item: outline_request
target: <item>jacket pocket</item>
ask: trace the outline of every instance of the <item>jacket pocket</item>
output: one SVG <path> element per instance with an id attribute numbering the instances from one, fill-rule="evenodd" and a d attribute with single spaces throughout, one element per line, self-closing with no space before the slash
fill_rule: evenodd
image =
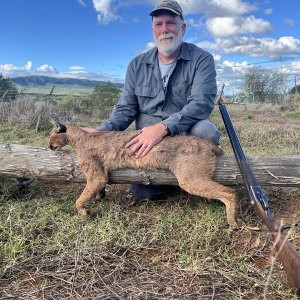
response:
<path id="1" fill-rule="evenodd" d="M 139 86 L 141 87 L 136 87 L 135 92 L 136 95 L 138 100 L 139 105 L 139 109 L 141 113 L 145 113 L 150 114 L 155 112 L 157 108 L 158 102 L 158 89 L 156 88 L 144 86 Z"/>
<path id="2" fill-rule="evenodd" d="M 187 100 L 190 95 L 191 91 L 191 85 L 187 84 L 177 84 L 177 85 L 172 87 L 172 98 L 175 105 L 180 109 L 185 105 L 187 104 Z"/>

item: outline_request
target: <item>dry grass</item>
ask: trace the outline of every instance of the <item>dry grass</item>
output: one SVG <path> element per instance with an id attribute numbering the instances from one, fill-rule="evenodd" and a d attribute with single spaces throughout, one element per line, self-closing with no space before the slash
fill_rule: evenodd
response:
<path id="1" fill-rule="evenodd" d="M 288 112 L 298 111 L 300 107 L 300 102 L 287 105 L 283 105 L 259 104 L 246 106 L 232 105 L 226 105 L 245 152 L 250 155 L 272 155 L 276 156 L 285 155 L 291 155 L 300 154 L 299 139 L 300 141 L 300 117 L 293 118 L 285 115 Z M 227 154 L 232 153 L 232 150 L 224 126 L 217 108 L 216 108 L 213 115 L 213 121 L 218 125 L 222 132 L 221 145 Z"/>
<path id="2" fill-rule="evenodd" d="M 224 207 L 220 202 L 203 199 L 178 191 L 165 201 L 156 203 L 145 203 L 132 207 L 127 185 L 108 186 L 106 200 L 94 203 L 95 216 L 89 220 L 83 219 L 76 214 L 74 202 L 83 186 L 75 185 L 47 185 L 37 182 L 26 188 L 21 189 L 16 185 L 5 182 L 0 182 L 0 299 L 269 299 L 296 299 L 291 292 L 280 264 L 276 261 L 269 282 L 267 280 L 274 254 L 272 247 L 272 239 L 263 226 L 261 231 L 251 231 L 246 228 L 235 231 L 228 230 Z M 285 117 L 279 107 L 257 107 L 239 108 L 230 106 L 229 111 L 247 152 L 251 154 L 299 154 L 299 119 Z M 270 199 L 271 211 L 276 219 L 292 223 L 300 219 L 299 188 L 267 188 L 266 192 Z M 239 218 L 251 226 L 262 226 L 249 203 L 246 191 L 242 188 L 238 190 L 240 202 Z M 300 227 L 293 227 L 290 240 L 300 249 Z M 224 134 L 221 142 L 227 153 L 231 151 L 227 138 Z M 222 126 L 222 122 L 216 111 L 213 119 Z"/>

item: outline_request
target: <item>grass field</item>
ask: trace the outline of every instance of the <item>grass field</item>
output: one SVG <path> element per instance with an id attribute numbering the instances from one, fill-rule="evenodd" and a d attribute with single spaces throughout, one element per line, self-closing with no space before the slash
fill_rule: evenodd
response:
<path id="1" fill-rule="evenodd" d="M 93 89 L 94 88 L 85 88 L 80 86 L 68 85 L 55 85 L 54 89 L 52 93 L 54 95 L 87 95 L 92 93 Z M 52 91 L 53 87 L 52 85 L 38 86 L 25 86 L 27 87 L 19 86 L 17 85 L 18 90 L 21 92 L 28 94 L 47 95 Z"/>
<path id="2" fill-rule="evenodd" d="M 132 206 L 128 185 L 108 185 L 106 199 L 93 202 L 93 218 L 86 220 L 76 214 L 74 203 L 84 185 L 63 183 L 53 185 L 42 182 L 33 182 L 29 187 L 21 187 L 2 179 L 0 185 L 0 299 L 269 299 L 296 299 L 289 288 L 284 272 L 275 257 L 272 247 L 272 240 L 249 204 L 246 192 L 242 187 L 237 190 L 240 202 L 238 218 L 250 226 L 261 226 L 261 231 L 254 231 L 244 228 L 234 231 L 230 230 L 227 223 L 223 204 L 217 201 L 210 201 L 178 191 L 164 201 L 144 203 Z M 291 109 L 280 106 L 261 105 L 241 106 L 228 105 L 228 109 L 247 155 L 300 155 L 300 122 L 297 105 Z M 271 211 L 276 219 L 291 223 L 300 219 L 300 190 L 296 188 L 278 188 L 270 187 L 265 190 L 270 199 Z M 18 128 L 6 124 L 0 127 L 0 142 L 6 142 L 47 145 L 47 134 Z M 223 132 L 221 144 L 227 155 L 232 153 L 218 110 L 212 114 L 212 119 Z M 300 227 L 294 227 L 289 234 L 294 245 L 300 247 Z"/>

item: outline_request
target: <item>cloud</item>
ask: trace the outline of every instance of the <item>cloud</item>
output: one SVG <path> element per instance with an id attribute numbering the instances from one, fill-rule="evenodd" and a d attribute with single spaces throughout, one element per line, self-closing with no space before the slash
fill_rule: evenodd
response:
<path id="1" fill-rule="evenodd" d="M 120 17 L 117 13 L 118 7 L 118 1 L 114 0 L 93 0 L 93 3 L 94 7 L 98 14 L 97 17 L 99 23 L 103 24 L 107 24 L 113 21 L 122 20 L 121 15 Z"/>
<path id="2" fill-rule="evenodd" d="M 178 0 L 178 2 L 182 7 L 185 14 L 196 13 L 200 13 L 204 14 L 208 18 L 216 17 L 237 16 L 242 15 L 248 13 L 257 9 L 257 7 L 246 2 L 239 0 L 200 0 L 202 1 L 196 0 Z"/>
<path id="3" fill-rule="evenodd" d="M 139 55 L 140 53 L 144 53 L 151 49 L 155 47 L 155 43 L 153 42 L 148 42 L 142 51 L 139 51 Z"/>
<path id="4" fill-rule="evenodd" d="M 32 68 L 32 61 L 28 61 L 24 66 L 25 70 L 30 71 Z"/>
<path id="5" fill-rule="evenodd" d="M 24 66 L 18 66 L 11 64 L 6 64 L 0 65 L 0 73 L 8 77 L 28 76 L 33 75 L 39 75 L 60 77 L 69 78 L 88 79 L 95 80 L 108 81 L 118 83 L 122 83 L 125 81 L 118 75 L 105 74 L 100 72 L 90 72 L 83 70 L 86 68 L 79 66 L 69 66 L 70 72 L 59 73 L 56 68 L 47 64 L 43 64 L 34 70 L 32 68 L 33 64 L 32 61 L 28 61 Z"/>
<path id="6" fill-rule="evenodd" d="M 197 20 L 196 20 L 193 18 L 189 18 L 185 20 L 185 24 L 186 23 L 188 28 L 192 28 L 197 30 L 199 31 L 203 29 L 204 27 L 205 29 L 205 25 L 201 19 Z"/>
<path id="7" fill-rule="evenodd" d="M 229 94 L 233 93 L 234 95 L 239 89 L 239 88 L 243 82 L 245 73 L 251 68 L 254 66 L 250 64 L 246 61 L 244 61 L 240 63 L 228 60 L 222 61 L 219 56 L 217 61 L 215 60 L 216 65 L 217 77 L 217 83 L 220 88 L 224 83 L 226 87 L 226 93 Z"/>
<path id="8" fill-rule="evenodd" d="M 284 20 L 284 24 L 289 25 L 287 26 L 293 27 L 295 25 L 295 21 L 293 20 L 294 19 L 288 18 Z"/>
<path id="9" fill-rule="evenodd" d="M 86 6 L 85 0 L 77 0 L 80 5 L 85 6 Z"/>
<path id="10" fill-rule="evenodd" d="M 290 36 L 282 36 L 278 40 L 270 38 L 239 37 L 234 37 L 226 39 L 216 39 L 215 42 L 201 42 L 197 44 L 200 47 L 229 54 L 240 54 L 249 55 L 253 57 L 265 56 L 273 58 L 277 58 L 284 55 L 296 55 L 300 54 L 300 40 Z"/>
<path id="11" fill-rule="evenodd" d="M 36 69 L 37 74 L 38 73 L 40 73 L 44 75 L 54 75 L 58 74 L 58 71 L 53 67 L 47 64 L 45 64 L 40 66 Z"/>
<path id="12" fill-rule="evenodd" d="M 260 19 L 258 19 L 253 16 L 247 17 L 224 17 L 212 18 L 208 20 L 206 26 L 209 33 L 215 37 L 222 37 L 222 38 L 240 35 L 247 34 L 261 34 L 271 32 L 272 28 L 271 24 L 267 21 Z"/>
<path id="13" fill-rule="evenodd" d="M 23 66 L 17 66 L 13 64 L 6 64 L 0 65 L 0 73 L 1 73 L 7 76 L 24 76 L 32 74 L 30 72 L 32 68 L 32 63 L 33 62 L 29 61 Z"/>
<path id="14" fill-rule="evenodd" d="M 267 15 L 269 15 L 273 14 L 273 9 L 271 8 L 267 8 L 269 9 L 265 9 L 264 13 Z"/>
<path id="15" fill-rule="evenodd" d="M 221 62 L 222 58 L 221 55 L 215 54 L 213 54 L 214 59 L 215 63 L 217 63 Z"/>
<path id="16" fill-rule="evenodd" d="M 181 5 L 185 15 L 197 13 L 200 13 L 204 15 L 208 18 L 218 17 L 239 16 L 253 11 L 257 9 L 257 7 L 244 1 L 240 0 L 213 0 L 215 1 L 207 0 L 178 0 L 178 3 Z M 108 24 L 112 22 L 119 21 L 123 21 L 123 17 L 119 11 L 124 8 L 134 5 L 143 5 L 151 3 L 153 8 L 154 8 L 158 0 L 93 0 L 93 4 L 95 9 L 98 14 L 97 17 L 98 21 L 102 24 Z M 84 0 L 78 0 L 81 5 L 85 4 Z"/>
<path id="17" fill-rule="evenodd" d="M 78 66 L 71 66 L 68 68 L 72 71 L 81 71 L 85 69 L 84 67 Z"/>

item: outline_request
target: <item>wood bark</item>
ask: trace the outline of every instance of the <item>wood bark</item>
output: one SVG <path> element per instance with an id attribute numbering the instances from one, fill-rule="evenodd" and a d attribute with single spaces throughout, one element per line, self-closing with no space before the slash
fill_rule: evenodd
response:
<path id="1" fill-rule="evenodd" d="M 85 182 L 85 178 L 77 165 L 75 153 L 69 150 L 52 151 L 46 148 L 15 144 L 6 144 L 0 143 L 0 177 L 4 177 L 18 179 L 31 179 L 61 182 Z M 266 186 L 283 186 L 300 187 L 300 155 L 282 156 L 278 157 L 264 156 L 248 157 L 249 162 L 255 175 L 259 185 Z M 152 171 L 148 171 L 137 169 L 120 169 L 109 172 L 109 183 L 132 183 L 177 185 L 178 183 L 175 177 L 171 172 L 163 170 Z M 216 181 L 229 186 L 238 186 L 243 184 L 242 177 L 234 156 L 224 156 L 218 158 L 217 167 L 214 178 Z"/>

